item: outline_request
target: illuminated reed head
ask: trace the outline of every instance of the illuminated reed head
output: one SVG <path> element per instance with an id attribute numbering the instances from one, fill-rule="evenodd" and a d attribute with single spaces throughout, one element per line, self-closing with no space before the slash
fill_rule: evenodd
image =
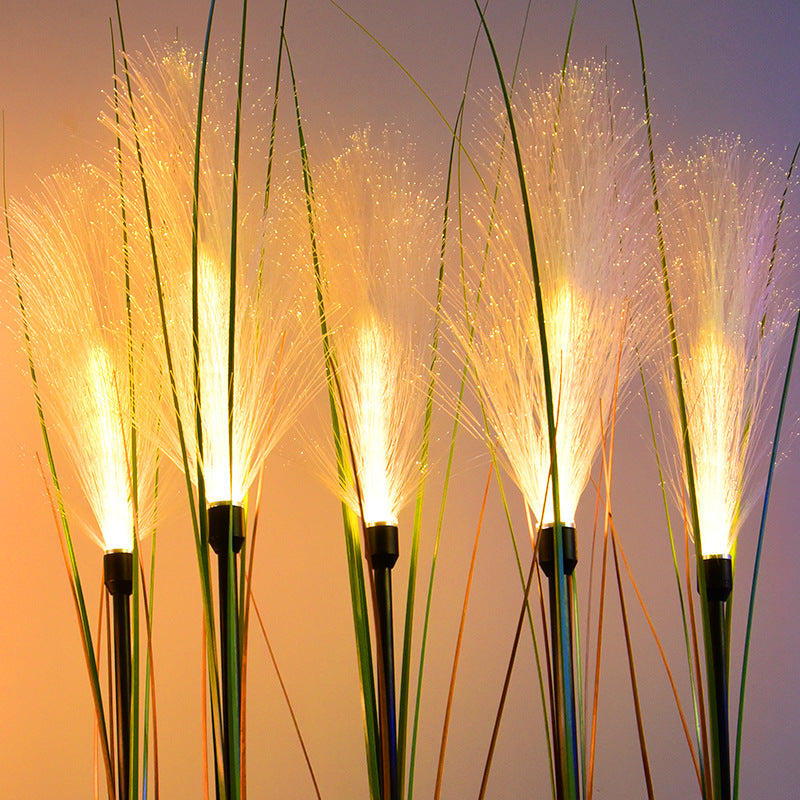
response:
<path id="1" fill-rule="evenodd" d="M 263 162 L 258 162 L 258 176 L 247 170 L 247 158 L 242 155 L 237 237 L 233 364 L 229 364 L 231 301 L 231 211 L 235 96 L 236 82 L 211 64 L 201 134 L 197 290 L 201 439 L 196 430 L 192 278 L 192 206 L 195 132 L 199 74 L 198 58 L 181 49 L 167 50 L 135 65 L 133 77 L 138 129 L 159 261 L 181 417 L 192 481 L 197 479 L 197 465 L 201 463 L 208 502 L 241 503 L 267 456 L 308 399 L 316 372 L 310 364 L 310 324 L 303 310 L 299 272 L 284 259 L 279 230 L 286 203 L 273 185 L 268 216 L 261 209 L 262 196 L 245 189 L 263 179 Z M 170 457 L 182 467 L 179 440 L 173 426 L 165 426 L 162 443 Z M 133 154 L 136 145 L 130 120 L 124 120 L 120 130 L 127 150 Z M 228 387 L 233 386 L 232 433 L 229 439 Z"/>
<path id="2" fill-rule="evenodd" d="M 147 534 L 153 525 L 155 456 L 150 428 L 155 427 L 152 398 L 146 396 L 159 389 L 141 383 L 137 372 L 134 393 L 131 389 L 131 370 L 140 364 L 142 342 L 151 338 L 143 329 L 140 306 L 133 309 L 134 339 L 127 335 L 122 259 L 123 244 L 118 201 L 112 183 L 87 166 L 47 178 L 40 194 L 26 203 L 12 206 L 17 262 L 45 415 L 63 444 L 95 519 L 90 531 L 104 549 L 132 550 L 135 529 Z M 133 478 L 132 425 L 137 431 L 136 471 L 139 497 L 134 503 Z M 134 236 L 128 244 L 135 250 Z"/>
<path id="3" fill-rule="evenodd" d="M 541 89 L 522 86 L 515 91 L 514 114 L 523 158 L 535 238 L 557 428 L 557 447 L 561 522 L 572 522 L 614 404 L 618 358 L 621 354 L 619 385 L 623 386 L 636 362 L 628 333 L 641 328 L 641 310 L 649 277 L 644 241 L 648 207 L 647 177 L 640 147 L 642 123 L 609 80 L 604 67 L 589 64 L 569 67 L 562 83 L 560 73 Z M 488 263 L 476 263 L 468 303 L 474 307 L 475 337 L 469 349 L 478 385 L 509 468 L 533 513 L 544 523 L 553 522 L 552 491 L 545 492 L 551 463 L 537 307 L 517 169 L 502 107 L 494 100 L 495 119 L 485 144 L 491 160 L 486 173 L 490 196 L 498 183 L 497 201 L 487 200 L 480 224 L 485 234 L 475 253 L 481 254 L 489 237 Z"/>
<path id="4" fill-rule="evenodd" d="M 730 554 L 750 503 L 747 492 L 755 461 L 766 443 L 761 438 L 766 394 L 771 389 L 770 370 L 787 318 L 786 276 L 790 267 L 788 226 L 775 238 L 784 180 L 780 168 L 732 137 L 702 140 L 684 159 L 673 156 L 665 167 L 664 206 L 664 231 L 675 313 L 675 320 L 698 503 L 701 548 L 704 555 Z M 683 439 L 671 366 L 665 373 L 675 436 L 682 453 Z"/>
<path id="5" fill-rule="evenodd" d="M 340 410 L 347 421 L 362 496 L 364 523 L 396 523 L 399 510 L 420 480 L 418 461 L 425 401 L 420 382 L 426 374 L 427 341 L 432 330 L 436 282 L 437 236 L 440 217 L 430 179 L 423 179 L 414 167 L 413 148 L 402 136 L 386 131 L 380 134 L 369 131 L 354 134 L 338 157 L 314 170 L 316 221 L 326 307 L 341 316 L 331 335 L 341 391 Z M 340 494 L 356 513 L 362 513 L 354 485 L 338 486 Z"/>

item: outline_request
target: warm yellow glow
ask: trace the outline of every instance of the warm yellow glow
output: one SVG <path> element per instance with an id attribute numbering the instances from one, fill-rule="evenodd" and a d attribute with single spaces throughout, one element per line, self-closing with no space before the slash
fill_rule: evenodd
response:
<path id="1" fill-rule="evenodd" d="M 362 492 L 364 521 L 368 525 L 383 522 L 397 524 L 398 498 L 391 485 L 392 460 L 395 449 L 392 445 L 391 427 L 394 423 L 392 416 L 397 384 L 405 379 L 398 369 L 397 344 L 392 338 L 388 329 L 374 317 L 365 317 L 350 335 L 352 340 L 347 347 L 348 357 L 356 362 L 351 365 L 358 382 L 351 387 L 351 422 Z"/>
<path id="2" fill-rule="evenodd" d="M 237 458 L 236 414 L 234 410 L 233 473 L 231 467 L 228 415 L 228 364 L 229 296 L 227 276 L 223 274 L 224 267 L 216 263 L 207 252 L 201 251 L 198 262 L 198 304 L 200 340 L 200 362 L 199 366 L 203 431 L 203 470 L 208 503 L 228 501 L 238 504 L 242 504 L 246 491 L 241 470 L 241 459 Z"/>
<path id="3" fill-rule="evenodd" d="M 544 523 L 553 522 L 550 436 L 538 318 L 544 316 L 555 420 L 560 522 L 573 522 L 580 498 L 611 422 L 615 398 L 636 370 L 638 360 L 626 334 L 637 329 L 640 357 L 649 350 L 658 326 L 642 324 L 651 259 L 646 251 L 650 237 L 642 237 L 653 204 L 639 151 L 642 122 L 609 77 L 608 65 L 572 64 L 564 74 L 556 74 L 540 89 L 522 85 L 515 92 L 517 131 L 525 173 L 543 308 L 537 306 L 517 163 L 507 143 L 505 104 L 495 98 L 486 146 L 492 162 L 488 174 L 498 174 L 497 193 L 487 192 L 481 222 L 488 247 L 488 260 L 474 259 L 486 268 L 472 270 L 470 306 L 475 309 L 475 335 L 461 331 L 489 417 L 509 469 L 533 514 Z"/>
<path id="4" fill-rule="evenodd" d="M 86 411 L 92 410 L 91 418 L 85 420 L 84 424 L 91 428 L 91 435 L 87 437 L 86 458 L 91 461 L 86 465 L 93 477 L 95 501 L 93 505 L 105 551 L 118 550 L 132 551 L 134 518 L 128 466 L 129 458 L 124 433 L 125 422 L 120 410 L 119 385 L 111 356 L 106 346 L 95 343 L 88 346 L 85 353 Z"/>
<path id="5" fill-rule="evenodd" d="M 691 349 L 691 356 L 685 361 L 684 376 L 688 407 L 690 440 L 693 450 L 702 553 L 706 555 L 730 554 L 734 539 L 735 525 L 741 493 L 743 462 L 747 444 L 740 439 L 745 429 L 745 388 L 748 370 L 744 353 L 717 328 L 706 327 L 699 331 Z"/>

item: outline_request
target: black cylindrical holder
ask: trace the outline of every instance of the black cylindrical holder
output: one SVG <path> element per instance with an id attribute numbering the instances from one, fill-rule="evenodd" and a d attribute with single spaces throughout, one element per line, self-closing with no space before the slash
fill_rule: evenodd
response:
<path id="1" fill-rule="evenodd" d="M 719 776 L 720 800 L 729 800 L 731 796 L 730 771 L 730 752 L 728 706 L 728 678 L 726 604 L 733 587 L 732 560 L 730 555 L 703 556 L 702 563 L 705 581 L 705 600 L 708 612 L 712 668 L 714 672 L 714 709 L 717 733 L 717 751 L 719 755 Z"/>
<path id="2" fill-rule="evenodd" d="M 555 568 L 555 529 L 553 525 L 549 525 L 542 528 L 539 535 L 538 554 L 539 565 L 546 576 L 552 579 Z M 573 526 L 561 525 L 562 541 L 562 551 L 565 576 L 571 576 L 577 563 L 577 550 L 576 531 Z"/>
<path id="3" fill-rule="evenodd" d="M 397 744 L 393 639 L 393 621 L 391 571 L 399 556 L 399 539 L 397 525 L 384 523 L 365 526 L 367 555 L 373 574 L 375 619 L 379 650 L 379 666 L 378 675 L 382 800 L 399 800 L 399 776 L 397 762 Z"/>
<path id="4" fill-rule="evenodd" d="M 232 742 L 238 742 L 240 732 L 240 717 L 238 705 L 231 704 L 229 694 L 232 677 L 236 675 L 236 696 L 239 696 L 241 682 L 239 650 L 237 556 L 244 543 L 244 512 L 242 506 L 224 502 L 211 505 L 207 508 L 209 544 L 217 556 L 218 568 L 218 599 L 222 708 L 222 746 L 225 784 L 227 797 L 231 797 L 232 755 Z M 230 568 L 229 553 L 232 557 L 232 593 L 229 577 Z M 231 610 L 229 594 L 233 596 L 234 604 Z M 229 630 L 229 616 L 232 620 L 233 630 Z M 232 633 L 233 647 L 228 644 Z M 233 672 L 232 664 L 236 665 Z"/>
<path id="5" fill-rule="evenodd" d="M 577 561 L 577 546 L 575 526 L 561 524 L 561 543 L 562 559 L 567 590 L 568 619 L 561 621 L 567 628 L 568 647 L 566 653 L 562 652 L 561 635 L 558 624 L 558 605 L 556 593 L 555 525 L 548 525 L 541 528 L 538 543 L 538 559 L 540 567 L 548 579 L 550 604 L 550 624 L 553 671 L 552 723 L 557 799 L 565 797 L 565 774 L 568 770 L 575 776 L 576 788 L 579 775 L 577 740 L 577 723 L 575 699 L 574 658 L 573 654 L 574 644 L 572 592 L 572 577 Z M 567 757 L 566 744 L 568 740 L 572 742 L 572 761 Z"/>
<path id="6" fill-rule="evenodd" d="M 105 587 L 112 598 L 113 613 L 115 696 L 117 730 L 118 796 L 119 800 L 128 800 L 129 794 L 130 766 L 131 657 L 130 604 L 129 599 L 132 593 L 133 556 L 131 552 L 119 550 L 105 551 L 103 562 Z"/>

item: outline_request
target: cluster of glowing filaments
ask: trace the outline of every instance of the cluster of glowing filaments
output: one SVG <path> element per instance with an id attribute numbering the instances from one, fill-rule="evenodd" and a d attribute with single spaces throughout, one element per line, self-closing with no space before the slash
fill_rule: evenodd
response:
<path id="1" fill-rule="evenodd" d="M 280 214 L 285 212 L 285 202 L 273 184 L 269 215 L 261 212 L 261 196 L 247 190 L 251 173 L 244 151 L 239 178 L 235 308 L 231 310 L 231 222 L 233 116 L 236 84 L 220 62 L 210 66 L 205 101 L 200 153 L 197 285 L 198 319 L 200 438 L 196 426 L 192 288 L 192 207 L 196 113 L 198 82 L 197 58 L 181 48 L 171 48 L 153 60 L 133 65 L 132 76 L 137 105 L 138 137 L 129 120 L 123 119 L 119 132 L 124 144 L 133 152 L 139 144 L 148 181 L 151 214 L 154 221 L 179 409 L 192 481 L 202 468 L 208 502 L 241 502 L 268 455 L 309 397 L 314 373 L 309 364 L 309 325 L 301 320 L 297 272 L 282 260 L 278 231 Z M 160 443 L 175 462 L 184 466 L 175 426 L 164 425 Z M 229 337 L 232 310 L 234 319 L 233 363 L 229 363 Z M 233 401 L 229 410 L 229 390 L 232 385 Z M 259 181 L 263 165 L 257 164 Z"/>
<path id="2" fill-rule="evenodd" d="M 390 130 L 375 134 L 369 130 L 352 135 L 342 153 L 315 171 L 315 227 L 323 274 L 322 289 L 329 320 L 340 395 L 340 410 L 347 422 L 361 497 L 356 492 L 355 481 L 330 480 L 343 500 L 357 513 L 364 512 L 364 523 L 396 522 L 399 511 L 420 481 L 419 449 L 425 410 L 423 380 L 427 338 L 432 330 L 436 271 L 431 265 L 437 254 L 437 213 L 432 186 L 413 170 L 413 150 L 406 140 Z M 332 459 L 325 459 L 327 472 L 332 472 Z"/>
<path id="3" fill-rule="evenodd" d="M 148 533 L 154 518 L 153 484 L 155 468 L 155 449 L 150 431 L 156 426 L 150 395 L 159 389 L 138 372 L 141 362 L 138 353 L 145 335 L 142 311 L 147 295 L 140 294 L 130 310 L 133 328 L 129 331 L 122 272 L 122 230 L 119 218 L 119 197 L 112 189 L 114 183 L 95 168 L 82 167 L 47 178 L 39 195 L 11 210 L 20 283 L 31 340 L 31 353 L 39 381 L 45 419 L 63 445 L 95 522 L 87 524 L 92 535 L 104 549 L 132 550 L 135 529 Z M 133 261 L 138 251 L 135 232 L 129 228 L 128 253 Z M 137 519 L 132 494 L 134 473 L 138 485 Z M 131 390 L 131 369 L 137 378 L 135 394 Z M 133 435 L 138 439 L 134 464 Z M 76 505 L 70 496 L 68 506 Z M 140 287 L 134 276 L 134 288 Z"/>
<path id="4" fill-rule="evenodd" d="M 706 556 L 732 553 L 738 532 L 751 503 L 747 490 L 753 467 L 765 444 L 762 438 L 764 399 L 771 382 L 767 381 L 789 305 L 785 301 L 789 230 L 775 238 L 782 187 L 781 171 L 759 154 L 747 150 L 738 139 L 723 138 L 700 141 L 686 159 L 673 158 L 666 166 L 664 233 L 671 278 L 679 351 L 698 506 L 701 550 Z M 674 433 L 680 449 L 684 440 L 674 385 L 668 386 Z"/>
<path id="5" fill-rule="evenodd" d="M 570 66 L 562 82 L 559 74 L 541 91 L 522 86 L 516 93 L 515 115 L 526 176 L 539 269 L 557 437 L 556 443 L 561 522 L 571 522 L 610 421 L 617 385 L 623 386 L 637 364 L 627 333 L 644 331 L 641 321 L 647 277 L 642 230 L 648 207 L 647 180 L 639 150 L 642 122 L 622 103 L 603 66 Z M 506 116 L 498 112 L 498 125 L 486 145 L 494 161 L 488 174 L 498 177 L 498 194 L 485 213 L 484 236 L 489 238 L 489 265 L 484 277 L 475 279 L 471 300 L 475 303 L 475 337 L 469 349 L 481 394 L 485 397 L 490 420 L 509 468 L 533 513 L 543 524 L 554 521 L 552 489 L 548 490 L 551 460 L 540 336 L 528 240 L 516 163 L 510 147 L 500 148 Z M 649 347 L 645 335 L 638 344 L 643 351 Z"/>
<path id="6" fill-rule="evenodd" d="M 368 525 L 381 522 L 396 524 L 399 511 L 407 497 L 409 464 L 409 449 L 403 441 L 404 427 L 396 423 L 406 415 L 419 410 L 413 385 L 404 371 L 408 362 L 407 345 L 398 340 L 394 331 L 374 315 L 368 315 L 343 331 L 339 340 L 339 352 L 342 362 L 339 379 L 342 390 L 342 402 L 349 425 L 355 461 L 362 494 L 364 523 Z M 357 512 L 361 511 L 354 493 L 348 492 L 346 497 Z"/>
<path id="7" fill-rule="evenodd" d="M 691 399 L 688 421 L 695 466 L 695 479 L 701 535 L 701 548 L 704 556 L 726 554 L 731 551 L 739 506 L 747 441 L 741 438 L 746 428 L 746 393 L 741 391 L 747 384 L 747 364 L 744 353 L 718 331 L 705 329 L 700 331 L 684 366 L 684 387 L 687 397 Z"/>
<path id="8" fill-rule="evenodd" d="M 130 450 L 125 439 L 126 429 L 125 415 L 122 411 L 119 394 L 120 387 L 109 351 L 102 344 L 88 347 L 85 353 L 86 401 L 94 413 L 84 419 L 84 424 L 95 428 L 94 434 L 86 437 L 88 448 L 85 456 L 91 465 L 89 472 L 95 479 L 86 491 L 97 492 L 93 504 L 105 550 L 133 550 L 134 515 L 130 468 Z"/>

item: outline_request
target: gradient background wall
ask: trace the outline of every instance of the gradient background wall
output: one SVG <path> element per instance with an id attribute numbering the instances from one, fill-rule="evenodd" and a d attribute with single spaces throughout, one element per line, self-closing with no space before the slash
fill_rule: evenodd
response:
<path id="1" fill-rule="evenodd" d="M 92 792 L 92 706 L 67 579 L 36 458 L 42 447 L 5 274 L 0 350 L 0 509 L 0 770 L 3 798 L 87 798 Z M 306 464 L 301 439 L 290 437 L 269 463 L 254 587 L 325 798 L 366 797 L 363 739 L 341 520 L 336 502 Z M 640 0 L 658 148 L 720 131 L 735 132 L 787 162 L 800 134 L 800 85 L 797 44 L 800 39 L 800 5 L 794 0 L 738 1 Z M 8 191 L 18 196 L 58 166 L 110 146 L 96 120 L 110 85 L 109 17 L 114 6 L 98 0 L 4 0 L 0 10 L 0 108 L 5 110 Z M 741 797 L 797 797 L 800 778 L 800 695 L 795 680 L 800 648 L 798 617 L 798 450 L 787 436 L 776 484 L 761 577 L 747 701 Z M 291 0 L 287 24 L 313 157 L 323 151 L 325 135 L 340 136 L 368 122 L 408 125 L 424 156 L 444 164 L 450 137 L 440 119 L 400 70 L 333 5 L 322 0 Z M 176 489 L 164 513 L 158 545 L 155 646 L 162 789 L 165 798 L 201 797 L 201 621 L 195 561 L 184 500 Z M 477 793 L 520 604 L 521 588 L 495 485 L 479 549 L 445 766 L 443 798 L 477 797 Z M 678 607 L 651 443 L 640 396 L 629 399 L 617 435 L 613 505 L 617 526 L 672 665 L 684 705 L 689 699 Z M 481 445 L 462 435 L 440 549 L 422 702 L 416 797 L 431 797 L 453 650 L 488 459 Z M 455 114 L 478 18 L 470 0 L 346 1 L 344 6 L 408 68 L 449 119 Z M 263 641 L 254 630 L 250 650 L 248 768 L 251 797 L 306 798 L 314 795 Z M 617 598 L 609 592 L 599 708 L 596 797 L 625 798 L 645 796 Z M 529 635 L 523 637 L 489 786 L 489 798 L 549 797 L 541 713 Z M 699 793 L 667 681 L 652 639 L 629 591 L 637 667 L 656 792 L 661 797 L 696 797 Z M 632 10 L 624 0 L 587 0 L 579 10 L 572 55 L 613 61 L 636 91 L 639 65 Z M 207 4 L 141 0 L 123 3 L 129 49 L 141 48 L 143 37 L 201 45 Z M 523 69 L 535 80 L 560 68 L 572 3 L 558 0 L 533 6 L 522 56 Z M 265 94 L 273 73 L 281 5 L 275 2 L 251 2 L 249 61 L 258 92 Z M 734 607 L 732 685 L 736 691 L 756 524 L 752 518 L 741 535 Z M 505 65 L 512 63 L 524 16 L 524 2 L 493 2 L 488 17 Z M 424 535 L 421 576 L 427 574 L 444 462 L 447 424 L 440 413 Z M 100 593 L 100 552 L 76 527 L 78 558 L 92 615 Z M 585 602 L 593 501 L 587 495 L 578 516 L 582 546 L 578 575 Z M 238 3 L 219 2 L 214 38 L 237 39 Z M 481 41 L 472 87 L 480 89 L 496 84 L 486 47 Z M 399 621 L 408 543 L 405 539 L 396 578 Z M 793 390 L 788 426 L 795 439 L 800 397 Z M 290 117 L 283 115 L 284 153 L 295 147 Z M 515 497 L 512 512 L 522 526 L 521 504 Z M 307 416 L 326 414 L 321 402 Z"/>

